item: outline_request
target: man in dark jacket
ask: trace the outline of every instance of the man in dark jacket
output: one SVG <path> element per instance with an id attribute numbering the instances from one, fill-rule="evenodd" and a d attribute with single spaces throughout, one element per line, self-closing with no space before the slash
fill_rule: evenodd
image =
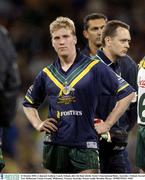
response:
<path id="1" fill-rule="evenodd" d="M 107 22 L 107 18 L 101 14 L 95 13 L 89 15 L 85 17 L 84 24 L 84 36 L 88 41 L 88 45 L 82 52 L 89 56 L 95 56 L 95 50 L 96 50 L 98 57 L 105 63 L 112 68 L 115 72 L 126 80 L 129 84 L 133 86 L 136 91 L 137 89 L 137 85 L 136 81 L 137 73 L 137 68 L 135 63 L 130 57 L 126 55 L 129 45 L 130 38 L 129 29 L 126 29 L 127 33 L 127 38 L 122 38 L 126 44 L 122 54 L 118 54 L 117 50 L 120 50 L 116 45 L 113 50 L 112 45 L 107 51 L 112 52 L 112 50 L 115 55 L 115 60 L 111 59 L 113 58 L 108 55 L 108 52 L 106 56 L 106 44 L 102 47 L 101 37 L 103 28 Z M 101 173 L 130 173 L 131 171 L 130 163 L 128 159 L 128 154 L 126 150 L 127 141 L 129 132 L 132 128 L 136 122 L 137 117 L 136 106 L 136 102 L 130 105 L 130 107 L 113 127 L 111 130 L 112 137 L 112 141 L 113 142 L 109 143 L 104 140 L 100 141 L 100 153 Z M 116 101 L 114 97 L 107 96 L 103 97 L 104 101 L 101 101 L 98 117 L 102 119 L 106 119 L 106 117 L 111 111 L 114 106 Z M 114 35 L 113 38 L 117 36 L 115 32 L 116 28 L 113 31 Z M 106 39 L 111 37 L 105 36 Z M 130 28 L 129 27 L 125 25 L 126 28 Z M 114 53 L 114 49 L 116 52 Z M 100 50 L 97 49 L 104 49 Z"/>
<path id="2" fill-rule="evenodd" d="M 9 36 L 8 32 L 4 26 L 0 25 L 0 108 L 1 106 L 0 115 L 0 171 L 2 170 L 4 166 L 4 162 L 2 154 L 2 132 L 4 127 L 9 127 L 11 123 L 14 118 L 16 109 L 16 104 L 17 94 L 20 84 L 20 79 L 18 71 L 16 59 L 17 55 L 11 40 Z"/>

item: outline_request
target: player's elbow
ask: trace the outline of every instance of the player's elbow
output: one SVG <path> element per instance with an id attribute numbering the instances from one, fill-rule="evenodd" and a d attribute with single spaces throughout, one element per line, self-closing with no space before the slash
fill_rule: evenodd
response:
<path id="1" fill-rule="evenodd" d="M 128 106 L 133 100 L 135 96 L 135 92 L 130 93 L 128 96 L 127 96 L 121 100 L 120 99 L 119 104 L 126 106 Z"/>
<path id="2" fill-rule="evenodd" d="M 125 97 L 118 101 L 117 105 L 118 103 L 118 107 L 119 106 L 125 107 L 129 105 L 132 101 L 135 96 L 135 92 L 133 92 L 131 93 Z"/>
<path id="3" fill-rule="evenodd" d="M 128 95 L 128 100 L 129 98 L 130 103 L 133 102 L 135 102 L 136 97 L 136 93 L 134 92 L 132 92 L 132 93 Z"/>

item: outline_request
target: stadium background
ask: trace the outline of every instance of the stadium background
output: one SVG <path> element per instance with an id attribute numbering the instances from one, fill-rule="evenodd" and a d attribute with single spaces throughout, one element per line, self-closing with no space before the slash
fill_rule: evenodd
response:
<path id="1" fill-rule="evenodd" d="M 140 1 L 132 0 L 55 0 L 0 0 L 0 23 L 5 24 L 9 31 L 15 46 L 18 53 L 18 62 L 22 83 L 18 99 L 18 107 L 16 117 L 11 128 L 5 129 L 4 136 L 4 148 L 6 163 L 6 167 L 4 172 L 11 173 L 40 173 L 47 172 L 41 167 L 42 151 L 42 141 L 43 135 L 35 131 L 26 119 L 22 110 L 22 101 L 27 88 L 30 86 L 34 77 L 44 66 L 53 61 L 55 54 L 51 46 L 49 31 L 49 24 L 58 16 L 67 16 L 74 20 L 76 25 L 78 40 L 78 45 L 81 49 L 86 44 L 82 34 L 83 26 L 82 22 L 85 15 L 89 13 L 96 12 L 104 13 L 108 18 L 109 20 L 118 19 L 128 23 L 131 27 L 131 35 L 132 37 L 131 46 L 128 54 L 138 63 L 145 53 L 144 43 L 145 31 L 145 25 L 144 21 L 145 17 L 145 13 L 144 9 L 145 5 L 145 0 Z M 136 168 L 134 164 L 134 158 L 136 134 L 136 126 L 130 134 L 128 149 L 132 165 L 132 171 L 136 173 Z M 43 119 L 46 115 L 46 109 L 40 110 Z"/>

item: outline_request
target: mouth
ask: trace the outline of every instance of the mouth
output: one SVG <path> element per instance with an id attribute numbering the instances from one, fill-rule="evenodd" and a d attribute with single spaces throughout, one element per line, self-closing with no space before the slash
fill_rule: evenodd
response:
<path id="1" fill-rule="evenodd" d="M 121 52 L 124 54 L 127 54 L 127 51 L 129 50 L 125 50 Z"/>
<path id="2" fill-rule="evenodd" d="M 61 47 L 58 49 L 62 50 L 66 50 L 68 48 L 66 47 Z"/>

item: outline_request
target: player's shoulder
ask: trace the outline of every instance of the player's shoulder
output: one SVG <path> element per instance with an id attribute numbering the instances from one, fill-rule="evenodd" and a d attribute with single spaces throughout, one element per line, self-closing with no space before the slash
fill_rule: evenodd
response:
<path id="1" fill-rule="evenodd" d="M 95 68 L 98 67 L 98 63 L 99 65 L 101 61 L 100 60 L 98 57 L 99 56 L 94 56 L 90 57 L 90 56 L 83 54 L 82 53 L 81 60 L 80 62 L 82 62 L 80 63 L 90 68 L 95 67 Z"/>
<path id="2" fill-rule="evenodd" d="M 51 70 L 53 66 L 53 63 L 50 64 L 46 66 L 40 71 L 39 76 L 43 76 L 41 77 L 46 76 L 51 73 Z"/>
<path id="3" fill-rule="evenodd" d="M 137 64 L 136 63 L 130 56 L 126 55 L 126 56 L 120 58 L 119 60 L 119 64 L 120 64 L 122 68 L 136 69 L 137 69 Z"/>
<path id="4" fill-rule="evenodd" d="M 96 55 L 92 60 L 97 62 L 95 67 L 96 73 L 103 74 L 105 76 L 110 74 L 114 74 L 114 70 L 113 72 L 112 70 L 110 67 L 109 68 L 105 62 L 104 64 L 104 62 L 100 57 Z"/>
<path id="5" fill-rule="evenodd" d="M 133 58 L 128 55 L 127 55 L 123 57 L 122 57 L 119 59 L 121 63 L 132 65 L 136 66 L 136 62 L 132 59 Z"/>
<path id="6" fill-rule="evenodd" d="M 96 64 L 100 63 L 101 62 L 98 56 L 97 55 L 93 57 L 90 57 L 90 61 L 95 62 L 96 62 Z"/>

